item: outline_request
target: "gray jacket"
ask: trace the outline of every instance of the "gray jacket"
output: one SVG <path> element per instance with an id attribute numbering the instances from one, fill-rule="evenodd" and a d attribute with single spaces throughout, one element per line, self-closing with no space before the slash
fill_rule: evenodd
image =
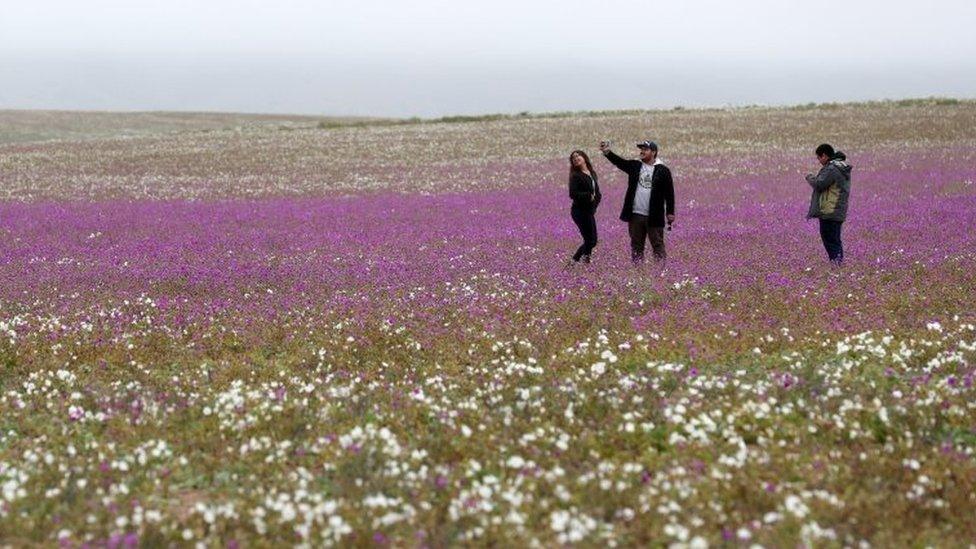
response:
<path id="1" fill-rule="evenodd" d="M 832 160 L 822 167 L 817 175 L 808 175 L 806 179 L 812 188 L 812 194 L 807 218 L 815 218 L 843 222 L 846 218 L 851 182 L 851 175 L 852 167 L 841 157 Z"/>

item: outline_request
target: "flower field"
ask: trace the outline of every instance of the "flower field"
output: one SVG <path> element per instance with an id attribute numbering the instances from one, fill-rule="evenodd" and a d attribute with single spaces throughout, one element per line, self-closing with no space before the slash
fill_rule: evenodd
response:
<path id="1" fill-rule="evenodd" d="M 976 540 L 976 103 L 924 101 L 785 109 L 690 110 L 524 117 L 457 123 L 257 126 L 108 136 L 0 143 L 0 546 L 61 545 L 67 547 L 442 546 L 968 546 Z M 617 220 L 627 180 L 596 152 L 596 142 L 609 136 L 623 156 L 634 157 L 632 142 L 653 137 L 674 174 L 678 207 L 666 266 L 630 264 L 626 226 Z M 802 174 L 817 170 L 813 147 L 826 140 L 846 152 L 854 170 L 843 267 L 829 267 L 814 222 L 804 220 L 810 193 Z M 575 147 L 589 151 L 605 194 L 597 218 L 601 238 L 590 265 L 565 268 L 580 240 L 568 213 L 567 157 Z"/>

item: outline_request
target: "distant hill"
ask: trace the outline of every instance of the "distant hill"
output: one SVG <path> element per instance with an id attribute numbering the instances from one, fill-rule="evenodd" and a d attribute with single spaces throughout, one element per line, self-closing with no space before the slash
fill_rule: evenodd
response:
<path id="1" fill-rule="evenodd" d="M 358 117 L 332 117 L 227 113 L 59 111 L 37 110 L 0 110 L 0 144 L 60 140 L 77 140 L 145 136 L 175 132 L 220 130 L 241 127 L 255 127 L 280 126 L 286 128 L 305 128 L 323 124 L 336 127 L 374 122 L 378 119 Z"/>
<path id="2" fill-rule="evenodd" d="M 139 111 L 127 112 L 32 110 L 0 110 L 0 144 L 52 141 L 68 141 L 153 136 L 180 132 L 204 132 L 245 128 L 292 130 L 326 130 L 355 128 L 537 120 L 542 119 L 571 119 L 604 118 L 608 116 L 669 116 L 685 113 L 735 113 L 818 111 L 826 112 L 854 108 L 885 109 L 902 108 L 949 107 L 974 108 L 975 100 L 931 97 L 911 99 L 842 103 L 813 103 L 789 106 L 769 106 L 753 105 L 743 106 L 655 109 L 501 113 L 447 116 L 432 118 L 334 117 L 321 116 L 206 112 Z"/>

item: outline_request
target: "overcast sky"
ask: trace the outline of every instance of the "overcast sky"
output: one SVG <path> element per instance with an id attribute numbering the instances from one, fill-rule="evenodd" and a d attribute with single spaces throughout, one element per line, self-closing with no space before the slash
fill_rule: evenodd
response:
<path id="1" fill-rule="evenodd" d="M 794 0 L 684 1 L 624 0 L 496 0 L 492 2 L 425 0 L 378 1 L 244 0 L 0 0 L 0 108 L 37 108 L 127 110 L 199 110 L 399 116 L 428 116 L 469 113 L 789 103 L 930 96 L 976 97 L 976 2 L 969 0 L 811 2 Z"/>

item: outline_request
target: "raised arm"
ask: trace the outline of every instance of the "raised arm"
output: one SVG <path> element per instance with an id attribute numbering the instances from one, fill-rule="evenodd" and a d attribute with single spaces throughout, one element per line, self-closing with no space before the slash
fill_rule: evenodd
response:
<path id="1" fill-rule="evenodd" d="M 624 171 L 628 171 L 629 165 L 632 161 L 624 159 L 612 151 L 608 149 L 602 154 L 612 163 L 619 169 Z"/>

